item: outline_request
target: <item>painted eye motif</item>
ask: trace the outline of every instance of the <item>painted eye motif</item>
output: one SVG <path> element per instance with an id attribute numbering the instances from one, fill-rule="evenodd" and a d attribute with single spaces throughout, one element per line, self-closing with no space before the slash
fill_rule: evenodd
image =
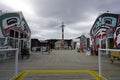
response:
<path id="1" fill-rule="evenodd" d="M 105 24 L 109 24 L 110 26 L 112 23 L 112 19 L 106 19 L 104 20 Z"/>
<path id="2" fill-rule="evenodd" d="M 116 26 L 117 20 L 115 17 L 103 17 L 102 20 L 102 25 L 104 25 L 114 27 Z"/>
<path id="3" fill-rule="evenodd" d="M 7 25 L 9 25 L 17 23 L 17 19 L 15 18 L 11 18 L 7 20 Z"/>

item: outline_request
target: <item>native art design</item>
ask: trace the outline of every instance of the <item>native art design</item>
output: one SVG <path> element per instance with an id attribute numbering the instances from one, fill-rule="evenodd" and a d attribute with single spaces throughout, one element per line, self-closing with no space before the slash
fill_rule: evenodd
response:
<path id="1" fill-rule="evenodd" d="M 23 14 L 22 16 L 22 12 L 19 12 L 15 13 L 2 13 L 0 16 L 0 43 L 1 45 L 6 43 L 4 42 L 7 41 L 9 42 L 11 40 L 6 40 L 11 37 L 14 39 L 16 38 L 19 39 L 23 39 L 21 38 L 28 39 L 29 39 L 31 34 L 31 32 L 27 23 L 26 20 L 25 21 Z"/>
<path id="2" fill-rule="evenodd" d="M 1 33 L 0 37 L 4 37 L 9 35 L 9 30 L 11 29 L 15 29 L 19 31 L 21 30 L 26 32 L 29 37 L 30 35 L 30 30 L 27 23 L 26 22 L 21 12 L 17 12 L 19 13 L 6 13 L 1 15 L 0 18 L 0 26 L 2 34 Z"/>
<path id="3" fill-rule="evenodd" d="M 118 48 L 119 47 L 120 49 L 119 45 L 120 47 L 120 15 L 118 14 L 104 13 L 105 14 L 100 15 L 96 20 L 90 32 L 90 34 L 92 38 L 92 44 L 93 46 L 98 48 L 100 46 L 99 41 L 101 39 L 102 39 L 101 46 L 105 45 L 103 46 L 105 46 L 106 42 L 106 38 L 113 38 L 114 42 L 114 48 Z"/>

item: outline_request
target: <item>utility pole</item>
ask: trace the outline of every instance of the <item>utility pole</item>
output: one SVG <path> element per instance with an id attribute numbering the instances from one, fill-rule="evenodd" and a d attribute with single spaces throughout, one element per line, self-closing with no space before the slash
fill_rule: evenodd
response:
<path id="1" fill-rule="evenodd" d="M 65 26 L 63 22 L 62 23 L 61 25 L 62 29 L 62 42 L 61 40 L 62 44 L 61 46 L 63 50 L 64 48 L 64 28 Z"/>

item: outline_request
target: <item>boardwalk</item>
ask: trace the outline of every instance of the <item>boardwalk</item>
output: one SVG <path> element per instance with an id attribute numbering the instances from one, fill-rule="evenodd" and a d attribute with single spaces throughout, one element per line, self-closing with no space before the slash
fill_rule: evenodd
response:
<path id="1" fill-rule="evenodd" d="M 19 72 L 23 71 L 24 70 L 93 70 L 97 72 L 98 72 L 98 57 L 96 56 L 87 56 L 84 54 L 79 53 L 74 50 L 59 50 L 57 51 L 52 51 L 50 54 L 45 52 L 43 54 L 39 52 L 32 53 L 30 59 L 25 59 L 23 60 L 19 59 Z M 113 64 L 110 63 L 109 59 L 103 56 L 102 61 L 103 76 L 104 76 L 109 80 L 119 80 L 120 78 L 120 65 L 118 61 L 117 61 Z M 0 68 L 0 80 L 7 80 L 13 76 L 14 74 L 14 60 L 12 59 L 13 60 L 8 60 L 0 62 L 1 67 Z M 91 79 L 94 80 L 96 79 L 90 75 L 86 74 L 81 74 L 78 76 L 75 75 L 79 75 L 77 74 L 70 74 L 68 79 L 73 80 L 74 80 L 71 76 L 75 76 L 77 77 L 72 77 L 76 79 L 75 80 L 79 80 L 79 78 L 87 80 Z M 39 75 L 40 78 L 42 78 L 41 80 L 45 80 L 43 78 L 46 77 L 42 75 L 42 76 Z M 27 78 L 31 78 L 29 74 L 29 76 L 23 80 L 29 80 Z M 48 78 L 50 78 L 51 74 L 49 74 Z M 62 79 L 64 77 L 67 77 L 62 75 Z M 56 75 L 58 76 L 57 73 Z M 64 74 L 67 75 L 69 74 Z M 53 74 L 52 77 L 53 79 Z M 38 73 L 37 76 L 38 77 Z M 60 76 L 59 78 L 61 78 Z M 37 78 L 36 80 L 38 80 Z"/>

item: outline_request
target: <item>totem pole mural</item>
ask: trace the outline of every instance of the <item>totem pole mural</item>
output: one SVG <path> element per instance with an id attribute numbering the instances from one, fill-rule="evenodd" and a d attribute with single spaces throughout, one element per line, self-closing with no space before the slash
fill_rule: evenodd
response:
<path id="1" fill-rule="evenodd" d="M 92 46 L 95 48 L 100 48 L 98 47 L 106 48 L 106 40 L 111 39 L 113 40 L 113 47 L 111 48 L 120 48 L 120 14 L 105 13 L 101 15 L 96 19 L 96 20 L 92 28 L 91 27 L 90 33 L 92 41 Z M 111 45 L 109 42 L 108 45 Z M 100 42 L 101 39 L 101 44 Z"/>
<path id="2" fill-rule="evenodd" d="M 11 13 L 2 13 L 0 16 L 0 46 L 6 44 L 14 44 L 14 48 L 16 44 L 17 45 L 19 43 L 17 43 L 19 39 L 22 43 L 24 41 L 28 42 L 30 38 L 31 34 L 31 32 L 27 23 L 23 16 L 22 12 L 18 12 L 14 13 L 15 12 Z M 22 40 L 23 39 L 25 40 Z"/>

